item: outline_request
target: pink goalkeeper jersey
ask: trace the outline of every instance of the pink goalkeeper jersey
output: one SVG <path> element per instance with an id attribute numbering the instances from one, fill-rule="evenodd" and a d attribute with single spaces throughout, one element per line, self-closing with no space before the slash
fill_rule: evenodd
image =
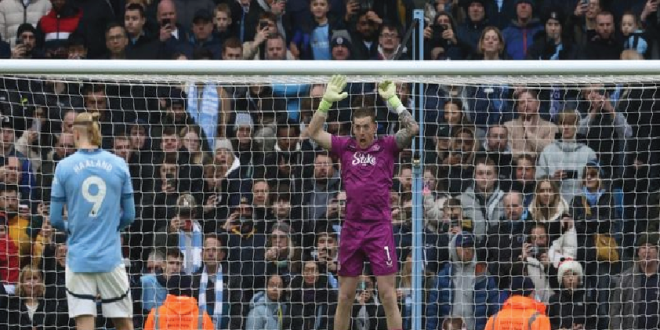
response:
<path id="1" fill-rule="evenodd" d="M 395 162 L 399 152 L 394 136 L 386 136 L 375 140 L 372 145 L 365 150 L 361 149 L 355 139 L 348 137 L 339 137 L 333 135 L 331 141 L 331 153 L 339 157 L 341 165 L 341 174 L 343 185 L 347 195 L 346 210 L 346 221 L 376 221 L 391 222 L 390 194 L 393 178 Z"/>

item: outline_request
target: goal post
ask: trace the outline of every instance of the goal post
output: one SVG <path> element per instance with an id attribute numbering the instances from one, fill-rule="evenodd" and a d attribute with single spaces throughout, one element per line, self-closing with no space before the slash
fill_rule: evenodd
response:
<path id="1" fill-rule="evenodd" d="M 475 262 L 485 264 L 497 285 L 514 278 L 501 251 L 514 248 L 499 245 L 505 234 L 494 229 L 509 215 L 503 200 L 510 191 L 520 192 L 526 221 L 546 223 L 549 231 L 569 213 L 576 233 L 546 232 L 554 240 L 539 250 L 554 253 L 546 266 L 558 269 L 565 258 L 582 263 L 585 286 L 599 292 L 593 299 L 601 304 L 607 301 L 601 279 L 610 270 L 632 262 L 636 241 L 643 232 L 658 230 L 656 208 L 647 197 L 657 193 L 634 182 L 654 174 L 643 174 L 642 167 L 655 168 L 658 134 L 657 91 L 660 80 L 660 64 L 656 61 L 323 61 L 163 61 L 13 60 L 0 62 L 0 111 L 15 133 L 14 148 L 38 170 L 28 173 L 28 166 L 16 170 L 31 179 L 17 183 L 20 205 L 29 204 L 32 222 L 40 226 L 46 216 L 41 209 L 47 203 L 52 167 L 62 155 L 67 155 L 67 112 L 107 111 L 104 146 L 128 159 L 136 188 L 139 225 L 132 226 L 125 238 L 127 264 L 137 267 L 131 275 L 137 287 L 149 264 L 165 271 L 167 255 L 155 256 L 151 253 L 161 245 L 159 232 L 170 228 L 170 219 L 180 211 L 180 197 L 190 194 L 199 208 L 190 232 L 226 232 L 231 213 L 247 205 L 261 213 L 266 247 L 255 260 L 243 260 L 246 250 L 256 246 L 228 246 L 227 260 L 229 272 L 245 270 L 233 265 L 249 264 L 249 281 L 239 281 L 239 288 L 256 292 L 266 289 L 267 274 L 286 274 L 291 306 L 302 306 L 304 298 L 294 292 L 306 286 L 300 279 L 306 261 L 314 260 L 320 272 L 326 272 L 330 291 L 336 271 L 319 247 L 318 238 L 330 231 L 341 239 L 341 184 L 323 166 L 313 143 L 294 134 L 303 132 L 330 76 L 337 74 L 347 75 L 349 99 L 332 107 L 326 128 L 339 135 L 351 135 L 351 111 L 360 107 L 375 107 L 379 135 L 396 133 L 398 122 L 380 98 L 374 84 L 390 78 L 421 128 L 412 148 L 403 152 L 396 164 L 392 207 L 400 273 L 397 283 L 410 292 L 399 304 L 415 312 L 404 312 L 404 321 L 418 329 L 424 328 L 423 319 L 432 322 L 447 319 L 425 314 L 446 302 L 428 300 L 438 288 L 428 286 L 452 261 L 455 237 L 449 234 L 454 227 L 473 234 L 476 242 Z M 586 215 L 581 203 L 592 197 L 586 179 L 594 168 L 612 200 L 607 216 Z M 21 266 L 31 261 L 43 265 L 47 245 L 35 227 L 35 236 L 26 238 L 31 251 L 16 251 Z M 198 272 L 205 261 L 200 247 L 183 244 L 183 272 Z M 547 180 L 559 203 L 540 211 L 536 187 Z M 286 228 L 291 252 L 273 257 L 265 254 L 277 241 L 276 228 Z M 606 260 L 591 236 L 612 237 L 606 241 L 618 255 L 618 261 Z M 244 326 L 249 316 L 250 300 L 232 302 L 241 305 L 229 321 Z M 558 290 L 554 279 L 542 278 L 536 285 L 548 284 L 537 298 L 546 304 Z M 498 172 L 493 178 L 477 178 L 481 158 L 488 158 Z M 599 324 L 612 323 L 612 312 L 601 305 L 594 313 Z M 156 297 L 133 297 L 139 309 L 162 303 Z M 572 142 L 587 156 L 578 159 L 557 145 Z M 446 200 L 455 200 L 460 208 L 460 221 L 447 215 Z M 481 202 L 477 189 L 483 180 L 495 182 Z M 562 140 L 562 135 L 570 120 L 578 136 Z M 17 275 L 17 264 L 0 264 L 0 270 Z M 293 314 L 291 322 L 307 322 L 303 315 Z M 410 275 L 405 256 L 413 250 Z M 175 150 L 169 151 L 168 136 L 174 136 Z M 536 173 L 526 178 L 524 170 L 531 165 Z M 482 301 L 490 307 L 501 307 L 501 302 Z M 469 322 L 481 323 L 486 315 L 479 315 Z M 223 150 L 235 154 L 229 164 Z M 566 211 L 555 217 L 547 209 Z M 413 287 L 405 286 L 407 276 L 413 278 Z M 19 285 L 13 275 L 7 287 Z M 318 306 L 337 302 L 315 301 Z M 333 315 L 325 315 L 325 322 L 331 322 Z"/>

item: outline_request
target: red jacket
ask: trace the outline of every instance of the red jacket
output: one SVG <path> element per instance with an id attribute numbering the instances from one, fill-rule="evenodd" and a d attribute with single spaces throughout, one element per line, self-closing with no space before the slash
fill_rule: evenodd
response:
<path id="1" fill-rule="evenodd" d="M 0 280 L 5 283 L 9 283 L 14 284 L 18 282 L 20 270 L 20 263 L 19 250 L 17 246 L 10 237 L 8 228 L 3 224 L 5 232 L 0 235 Z"/>
<path id="2" fill-rule="evenodd" d="M 65 46 L 69 36 L 72 33 L 77 29 L 83 14 L 82 11 L 67 4 L 57 12 L 53 9 L 52 9 L 45 15 L 41 17 L 37 26 L 37 30 L 38 36 L 37 40 L 44 49 L 55 49 Z"/>

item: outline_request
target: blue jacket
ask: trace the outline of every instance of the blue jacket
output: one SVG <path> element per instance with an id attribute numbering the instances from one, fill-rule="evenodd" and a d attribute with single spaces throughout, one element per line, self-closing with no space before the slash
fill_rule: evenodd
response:
<path id="1" fill-rule="evenodd" d="M 435 330 L 440 329 L 445 318 L 451 315 L 454 298 L 453 271 L 453 265 L 449 264 L 437 275 L 434 288 L 430 290 L 428 297 L 428 304 L 426 310 L 426 315 L 427 319 L 426 330 Z M 500 305 L 500 296 L 495 279 L 486 273 L 477 277 L 475 283 L 473 294 L 475 323 L 475 330 L 483 330 L 490 316 L 498 312 Z"/>
<path id="2" fill-rule="evenodd" d="M 245 329 L 248 330 L 279 330 L 282 325 L 282 315 L 286 315 L 287 311 L 286 305 L 275 301 L 271 301 L 267 296 L 264 291 L 260 291 L 254 296 L 250 302 L 251 309 L 247 317 Z"/>
<path id="3" fill-rule="evenodd" d="M 526 58 L 527 52 L 534 42 L 534 37 L 537 32 L 544 30 L 544 27 L 538 19 L 533 19 L 525 26 L 520 26 L 515 20 L 505 29 L 502 32 L 505 41 L 507 54 L 514 60 L 523 60 Z"/>
<path id="4" fill-rule="evenodd" d="M 164 279 L 162 276 L 154 274 L 149 274 L 141 277 L 140 280 L 142 288 L 142 306 L 144 311 L 149 311 L 154 308 L 161 306 L 165 300 L 168 292 L 164 284 Z"/>

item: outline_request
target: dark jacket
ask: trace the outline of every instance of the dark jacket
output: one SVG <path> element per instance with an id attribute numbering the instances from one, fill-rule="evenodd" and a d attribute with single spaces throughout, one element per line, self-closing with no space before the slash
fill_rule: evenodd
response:
<path id="1" fill-rule="evenodd" d="M 16 297 L 11 297 L 8 301 L 8 319 L 2 323 L 8 322 L 8 329 L 27 330 L 33 330 L 34 328 L 45 329 L 56 329 L 68 326 L 68 322 L 60 323 L 64 320 L 68 321 L 68 317 L 58 317 L 57 305 L 52 301 L 44 299 L 41 299 L 31 321 L 28 314 L 28 310 L 24 303 L 22 298 Z"/>
<path id="2" fill-rule="evenodd" d="M 622 44 L 613 37 L 609 38 L 611 39 L 604 40 L 597 36 L 595 36 L 588 41 L 584 51 L 584 58 L 591 60 L 616 60 L 620 59 L 620 55 L 623 49 Z"/>
<path id="3" fill-rule="evenodd" d="M 541 31 L 535 36 L 534 41 L 528 50 L 526 59 L 531 60 L 577 60 L 579 55 L 577 46 L 569 40 L 563 39 L 560 45 L 555 44 L 554 40 L 548 39 L 544 31 Z M 562 48 L 557 52 L 559 45 Z"/>
<path id="4" fill-rule="evenodd" d="M 597 318 L 596 313 L 597 305 L 589 293 L 583 288 L 579 288 L 572 292 L 568 290 L 561 288 L 561 290 L 550 298 L 548 305 L 548 314 L 553 329 L 563 328 L 572 329 L 574 324 L 581 324 L 585 326 L 585 329 L 595 329 Z"/>
<path id="5" fill-rule="evenodd" d="M 303 276 L 298 276 L 292 280 L 291 287 L 291 329 L 308 330 L 327 330 L 332 329 L 336 306 L 337 298 L 337 294 L 334 290 L 329 288 L 326 277 L 322 275 L 312 287 L 305 283 Z"/>
<path id="6" fill-rule="evenodd" d="M 506 45 L 506 50 L 508 54 L 512 59 L 517 60 L 525 59 L 532 44 L 535 36 L 538 32 L 543 30 L 543 26 L 538 19 L 532 19 L 527 25 L 523 26 L 520 25 L 517 20 L 513 20 L 509 26 L 505 29 L 502 32 Z"/>
<path id="7" fill-rule="evenodd" d="M 375 302 L 373 294 L 371 298 L 368 302 L 366 302 L 364 306 L 366 309 L 368 321 L 368 326 L 367 330 L 388 330 L 387 326 L 385 312 L 383 305 Z M 352 310 L 351 327 L 352 330 L 361 330 L 361 325 L 360 312 L 363 306 L 356 300 L 353 304 Z M 374 295 L 377 294 L 374 290 Z"/>
<path id="8" fill-rule="evenodd" d="M 230 274 L 228 265 L 223 262 L 223 306 L 222 319 L 216 329 L 234 329 L 237 324 L 240 325 L 241 314 L 240 303 L 242 300 L 242 291 L 240 288 L 240 277 Z M 203 267 L 192 275 L 193 283 L 193 295 L 199 302 L 200 286 L 203 271 Z M 214 313 L 209 304 L 214 298 L 215 293 L 213 284 L 208 283 L 207 288 L 207 305 L 209 308 L 207 310 L 211 316 Z"/>

